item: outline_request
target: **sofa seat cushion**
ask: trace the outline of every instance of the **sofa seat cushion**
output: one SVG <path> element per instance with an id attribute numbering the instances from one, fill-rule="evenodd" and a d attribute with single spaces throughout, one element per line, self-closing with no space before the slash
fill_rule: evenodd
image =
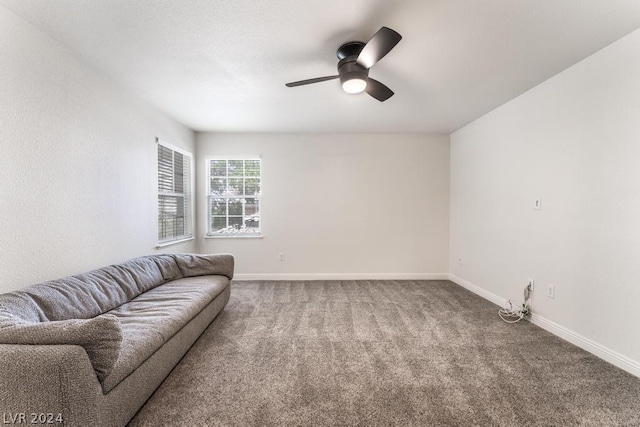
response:
<path id="1" fill-rule="evenodd" d="M 112 389 L 130 374 L 220 294 L 229 284 L 229 279 L 224 276 L 215 275 L 184 278 L 173 281 L 154 288 L 142 294 L 108 313 L 119 320 L 122 333 L 122 343 L 117 361 L 102 384 L 105 394 Z"/>

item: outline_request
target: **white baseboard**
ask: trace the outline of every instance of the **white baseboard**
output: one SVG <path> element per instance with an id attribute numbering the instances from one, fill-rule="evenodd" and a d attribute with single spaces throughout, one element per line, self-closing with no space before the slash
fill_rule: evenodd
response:
<path id="1" fill-rule="evenodd" d="M 449 274 L 449 280 L 463 287 L 480 296 L 501 307 L 503 307 L 507 303 L 507 299 L 498 296 L 474 284 L 452 274 Z"/>
<path id="2" fill-rule="evenodd" d="M 243 274 L 234 274 L 233 279 L 237 281 L 252 280 L 449 280 L 449 273 L 295 273 L 251 274 Z"/>
<path id="3" fill-rule="evenodd" d="M 581 335 L 541 316 L 533 312 L 530 321 L 534 324 L 559 337 L 626 371 L 637 377 L 640 377 L 640 362 L 635 361 Z M 449 274 L 449 280 L 492 302 L 500 306 L 504 306 L 507 300 L 492 293 L 487 291 L 480 287 L 452 274 Z"/>
<path id="4" fill-rule="evenodd" d="M 640 378 L 640 363 L 631 359 L 597 343 L 577 333 L 543 317 L 533 313 L 530 322 L 565 340 L 585 350 L 610 363 Z"/>

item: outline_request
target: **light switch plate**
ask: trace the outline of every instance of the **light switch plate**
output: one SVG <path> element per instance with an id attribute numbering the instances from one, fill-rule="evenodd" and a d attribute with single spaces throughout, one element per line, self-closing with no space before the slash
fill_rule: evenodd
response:
<path id="1" fill-rule="evenodd" d="M 541 210 L 542 200 L 541 196 L 534 200 L 534 205 L 533 209 L 536 210 Z"/>

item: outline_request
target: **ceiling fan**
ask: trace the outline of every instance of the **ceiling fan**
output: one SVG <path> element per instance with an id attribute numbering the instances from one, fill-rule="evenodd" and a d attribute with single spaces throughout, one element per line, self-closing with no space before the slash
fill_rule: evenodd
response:
<path id="1" fill-rule="evenodd" d="M 355 94 L 365 91 L 371 96 L 381 102 L 390 98 L 394 93 L 384 84 L 368 76 L 370 68 L 392 50 L 402 37 L 399 33 L 387 27 L 383 27 L 366 43 L 354 41 L 345 43 L 337 49 L 337 55 L 339 61 L 337 67 L 339 75 L 327 76 L 287 83 L 286 87 L 293 87 L 322 82 L 339 78 L 341 82 L 343 90 L 348 93 Z"/>

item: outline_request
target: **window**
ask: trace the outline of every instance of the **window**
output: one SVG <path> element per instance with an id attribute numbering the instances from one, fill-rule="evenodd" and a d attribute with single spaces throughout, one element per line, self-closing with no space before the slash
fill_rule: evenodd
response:
<path id="1" fill-rule="evenodd" d="M 208 175 L 208 236 L 214 237 L 231 236 L 251 236 L 256 237 L 261 235 L 260 220 L 261 163 L 260 159 L 211 159 L 207 161 Z"/>
<path id="2" fill-rule="evenodd" d="M 191 154 L 158 140 L 158 237 L 160 244 L 192 238 L 191 175 Z"/>

